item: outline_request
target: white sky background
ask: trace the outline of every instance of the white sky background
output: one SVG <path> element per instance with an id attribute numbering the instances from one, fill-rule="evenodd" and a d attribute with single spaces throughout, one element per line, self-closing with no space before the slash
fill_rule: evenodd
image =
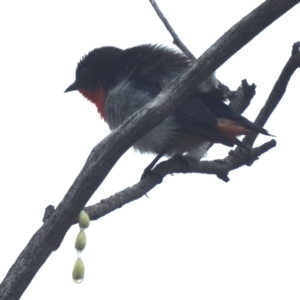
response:
<path id="1" fill-rule="evenodd" d="M 300 88 L 300 71 L 292 79 L 282 102 L 265 127 L 277 137 L 278 146 L 260 158 L 251 168 L 245 167 L 230 173 L 230 182 L 226 184 L 213 176 L 193 174 L 169 176 L 146 197 L 124 207 L 91 224 L 87 232 L 88 245 L 83 254 L 86 270 L 84 282 L 78 285 L 72 281 L 71 275 L 76 256 L 74 242 L 79 228 L 75 225 L 67 234 L 59 250 L 53 253 L 29 286 L 22 299 L 194 299 L 300 299 L 300 248 L 299 235 L 300 225 L 298 141 L 298 128 Z M 0 50 L 1 106 L 0 112 L 1 144 L 0 169 L 1 225 L 0 275 L 2 279 L 28 241 L 41 225 L 45 207 L 51 204 L 57 206 L 80 171 L 93 147 L 110 132 L 93 105 L 76 92 L 63 94 L 64 90 L 74 81 L 76 64 L 83 55 L 94 48 L 109 45 L 125 48 L 145 43 L 159 43 L 172 46 L 172 40 L 147 0 L 86 1 L 1 1 L 0 9 L 1 46 Z M 252 41 L 218 70 L 217 77 L 234 90 L 244 78 L 257 85 L 257 93 L 252 105 L 245 114 L 250 120 L 254 119 L 290 55 L 292 44 L 300 39 L 300 6 L 298 5 Z M 198 1 L 193 0 L 177 1 L 158 0 L 159 5 L 183 41 L 197 57 L 235 23 L 263 1 L 230 0 Z M 89 205 L 137 182 L 143 170 L 153 158 L 129 150 L 119 161 L 90 201 Z M 208 155 L 211 159 L 224 157 L 230 148 L 219 146 L 213 148 Z M 268 137 L 260 137 L 256 145 L 268 141 Z"/>

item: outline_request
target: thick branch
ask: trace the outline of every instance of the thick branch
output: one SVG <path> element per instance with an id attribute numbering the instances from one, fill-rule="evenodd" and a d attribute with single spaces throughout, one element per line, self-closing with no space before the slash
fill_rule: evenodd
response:
<path id="1" fill-rule="evenodd" d="M 193 90 L 228 59 L 274 21 L 294 6 L 300 2 L 300 0 L 270 0 L 265 2 L 229 30 L 198 59 L 195 64 L 188 68 L 184 73 L 179 76 L 157 96 L 155 101 L 150 103 L 133 115 L 116 130 L 108 136 L 94 148 L 81 172 L 53 214 L 34 235 L 12 266 L 0 287 L 0 299 L 5 300 L 19 299 L 39 269 L 51 254 L 60 244 L 68 230 L 76 219 L 79 213 L 96 190 L 100 185 L 116 162 L 126 150 L 132 146 L 136 141 L 165 119 L 172 110 Z"/>

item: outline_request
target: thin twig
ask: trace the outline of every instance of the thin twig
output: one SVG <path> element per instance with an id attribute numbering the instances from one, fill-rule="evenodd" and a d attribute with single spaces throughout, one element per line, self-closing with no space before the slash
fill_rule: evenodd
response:
<path id="1" fill-rule="evenodd" d="M 282 71 L 271 92 L 265 104 L 258 115 L 254 123 L 262 127 L 263 127 L 279 103 L 283 96 L 286 90 L 288 84 L 293 74 L 297 68 L 300 68 L 300 42 L 295 42 L 292 49 L 292 54 Z M 256 135 L 247 136 L 242 140 L 246 145 L 251 146 L 253 145 L 257 137 L 257 133 Z"/>
<path id="2" fill-rule="evenodd" d="M 254 84 L 249 85 L 246 79 L 245 78 L 242 82 L 241 86 L 238 88 L 236 92 L 230 92 L 235 94 L 233 95 L 235 96 L 231 96 L 229 91 L 229 96 L 226 97 L 230 100 L 230 105 L 229 105 L 232 109 L 240 114 L 242 114 L 250 104 L 252 99 L 255 95 L 255 93 L 256 85 Z"/>
<path id="3" fill-rule="evenodd" d="M 173 42 L 188 58 L 192 61 L 194 61 L 196 59 L 195 57 L 184 44 L 180 39 L 168 21 L 158 6 L 155 0 L 149 0 L 152 6 L 163 23 L 173 38 Z"/>
<path id="4" fill-rule="evenodd" d="M 233 99 L 230 104 L 233 109 L 239 113 L 242 113 L 250 104 L 251 100 L 255 94 L 255 86 L 253 83 L 250 87 L 245 79 L 242 82 L 242 86 L 235 92 L 230 91 L 228 87 L 219 81 L 219 87 L 230 101 L 231 96 Z M 149 0 L 152 6 L 163 23 L 173 38 L 173 42 L 191 61 L 195 61 L 195 57 L 183 43 L 162 12 L 158 6 L 155 0 Z M 214 144 L 210 144 L 207 149 L 210 149 Z"/>

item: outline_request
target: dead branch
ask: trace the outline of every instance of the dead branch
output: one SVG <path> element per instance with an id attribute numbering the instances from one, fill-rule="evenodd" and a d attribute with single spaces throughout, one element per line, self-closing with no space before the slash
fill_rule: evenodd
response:
<path id="1" fill-rule="evenodd" d="M 150 2 L 152 6 L 163 23 L 173 38 L 173 42 L 188 58 L 192 61 L 194 61 L 196 59 L 195 57 L 184 44 L 180 39 L 160 9 L 157 4 L 155 0 L 150 0 Z"/>
<path id="2" fill-rule="evenodd" d="M 188 168 L 185 162 L 177 156 L 174 157 L 157 165 L 153 170 L 155 173 L 161 176 L 148 176 L 136 184 L 105 199 L 94 205 L 86 207 L 85 210 L 89 215 L 92 220 L 96 220 L 129 203 L 142 197 L 158 184 L 161 183 L 161 179 L 170 174 L 179 173 L 197 173 L 215 175 L 226 182 L 229 181 L 228 174 L 229 172 L 242 166 L 252 164 L 257 158 L 259 156 L 276 146 L 275 139 L 257 148 L 253 149 L 253 153 L 237 150 L 231 152 L 229 156 L 222 160 L 208 161 L 200 161 L 196 162 L 193 160 L 187 159 L 189 166 Z"/>
<path id="3" fill-rule="evenodd" d="M 288 84 L 292 76 L 296 69 L 300 67 L 300 42 L 295 42 L 292 49 L 292 54 L 282 71 L 271 92 L 264 106 L 261 110 L 254 123 L 258 125 L 263 127 L 279 103 L 283 96 L 286 90 Z M 256 133 L 255 135 L 248 136 L 243 139 L 243 141 L 246 145 L 251 146 L 253 145 L 257 137 Z"/>

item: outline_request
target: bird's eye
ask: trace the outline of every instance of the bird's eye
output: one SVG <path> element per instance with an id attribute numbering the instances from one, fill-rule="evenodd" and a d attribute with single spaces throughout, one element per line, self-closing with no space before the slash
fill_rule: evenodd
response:
<path id="1" fill-rule="evenodd" d="M 82 76 L 86 76 L 88 72 L 88 70 L 85 66 L 80 72 L 81 77 Z"/>
<path id="2" fill-rule="evenodd" d="M 88 68 L 84 67 L 82 69 L 78 69 L 77 73 L 76 74 L 76 78 L 81 78 L 79 79 L 84 80 L 88 77 L 89 73 L 90 73 Z"/>

